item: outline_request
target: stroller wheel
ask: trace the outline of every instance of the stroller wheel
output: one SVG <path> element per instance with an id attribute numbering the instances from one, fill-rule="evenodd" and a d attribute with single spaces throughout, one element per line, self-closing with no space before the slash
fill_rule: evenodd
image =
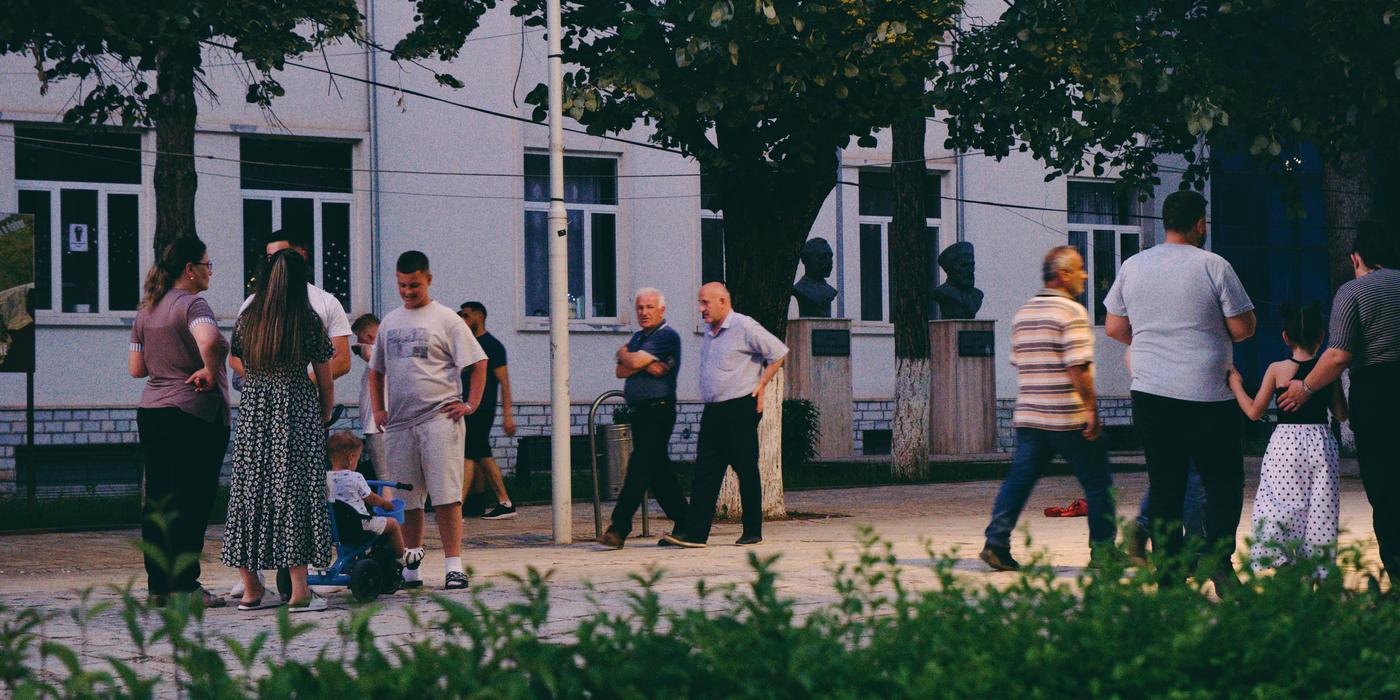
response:
<path id="1" fill-rule="evenodd" d="M 289 569 L 282 568 L 277 570 L 276 583 L 277 591 L 283 601 L 290 600 L 292 595 L 292 586 Z"/>
<path id="2" fill-rule="evenodd" d="M 371 602 L 382 592 L 384 573 L 380 563 L 369 557 L 356 562 L 351 572 L 350 589 L 355 599 L 361 602 Z"/>

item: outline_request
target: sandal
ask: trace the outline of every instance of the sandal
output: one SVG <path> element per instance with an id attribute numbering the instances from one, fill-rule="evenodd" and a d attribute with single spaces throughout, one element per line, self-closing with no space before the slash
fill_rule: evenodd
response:
<path id="1" fill-rule="evenodd" d="M 240 601 L 237 610 L 242 611 L 254 611 L 279 607 L 285 603 L 279 596 L 270 596 L 268 591 L 264 591 L 263 595 L 259 596 L 256 600 L 250 603 Z"/>
<path id="2" fill-rule="evenodd" d="M 447 571 L 444 590 L 459 590 L 469 588 L 469 581 L 468 577 L 464 572 L 456 571 Z"/>
<path id="3" fill-rule="evenodd" d="M 313 593 L 307 600 L 299 603 L 286 603 L 290 613 L 319 612 L 328 609 L 328 603 L 326 599 Z"/>

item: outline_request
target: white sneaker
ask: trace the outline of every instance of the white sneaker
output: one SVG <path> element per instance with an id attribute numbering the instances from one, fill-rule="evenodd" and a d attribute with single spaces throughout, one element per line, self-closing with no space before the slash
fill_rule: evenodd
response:
<path id="1" fill-rule="evenodd" d="M 237 597 L 241 598 L 245 592 L 245 588 L 240 575 L 239 580 L 232 586 L 228 594 L 228 597 Z M 261 570 L 256 573 L 259 582 L 265 587 L 266 582 L 264 574 Z"/>

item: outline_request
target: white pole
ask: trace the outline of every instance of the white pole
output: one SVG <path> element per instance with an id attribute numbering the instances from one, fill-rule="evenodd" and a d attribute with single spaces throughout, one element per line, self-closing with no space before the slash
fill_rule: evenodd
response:
<path id="1" fill-rule="evenodd" d="M 569 359 L 568 323 L 569 319 L 567 242 L 567 215 L 563 200 L 564 190 L 562 123 L 562 72 L 560 0 L 547 0 L 547 15 L 549 78 L 548 118 L 550 130 L 549 143 L 550 205 L 548 217 L 549 231 L 549 268 L 551 364 L 551 429 L 552 519 L 553 539 L 556 544 L 569 544 L 572 540 Z"/>

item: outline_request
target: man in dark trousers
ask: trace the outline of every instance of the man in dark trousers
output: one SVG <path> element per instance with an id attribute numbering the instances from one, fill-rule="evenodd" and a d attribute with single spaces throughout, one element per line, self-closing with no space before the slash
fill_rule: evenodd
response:
<path id="1" fill-rule="evenodd" d="M 624 483 L 613 512 L 610 526 L 599 541 L 604 547 L 621 549 L 631 531 L 632 520 L 649 488 L 677 532 L 683 531 L 687 504 L 669 459 L 669 443 L 676 420 L 676 377 L 681 363 L 681 340 L 679 334 L 667 325 L 664 317 L 666 308 L 664 294 L 653 288 L 642 288 L 635 295 L 635 308 L 640 329 L 616 353 L 616 377 L 625 379 L 624 392 L 635 447 L 629 463 Z"/>
<path id="2" fill-rule="evenodd" d="M 703 285 L 699 294 L 699 310 L 706 325 L 700 354 L 699 385 L 701 398 L 704 403 L 699 440 L 695 479 L 684 531 L 662 537 L 664 544 L 689 548 L 706 548 L 722 482 L 727 469 L 732 466 L 739 482 L 744 533 L 735 544 L 748 546 L 762 541 L 762 495 L 758 462 L 759 443 L 757 434 L 766 386 L 782 365 L 789 349 L 753 318 L 732 310 L 729 291 L 722 283 L 714 282 Z"/>
<path id="3" fill-rule="evenodd" d="M 486 330 L 487 309 L 480 301 L 468 301 L 461 305 L 459 315 L 470 329 L 487 356 L 487 370 L 480 408 L 466 419 L 466 430 L 463 503 L 465 504 L 475 482 L 485 481 L 494 493 L 496 505 L 482 514 L 481 519 L 499 520 L 516 518 L 517 512 L 507 492 L 500 467 L 495 461 L 490 442 L 490 437 L 497 411 L 498 390 L 503 417 L 503 430 L 508 437 L 516 433 L 506 350 L 500 341 Z M 462 377 L 464 396 L 471 390 L 471 379 L 465 370 Z"/>

